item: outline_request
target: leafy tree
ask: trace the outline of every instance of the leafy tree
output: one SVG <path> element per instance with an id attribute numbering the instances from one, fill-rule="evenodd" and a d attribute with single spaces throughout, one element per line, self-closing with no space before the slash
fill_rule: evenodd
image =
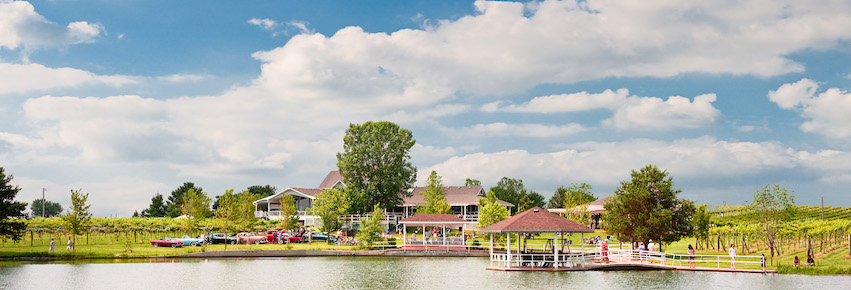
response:
<path id="1" fill-rule="evenodd" d="M 709 233 L 710 221 L 711 215 L 707 212 L 708 206 L 706 205 L 702 205 L 697 207 L 692 221 L 692 225 L 694 229 L 694 235 L 696 239 L 695 245 L 699 247 L 702 251 L 701 243 L 698 241 L 705 241 L 708 237 Z"/>
<path id="2" fill-rule="evenodd" d="M 238 212 L 238 201 L 233 189 L 229 189 L 218 199 L 219 203 L 219 206 L 215 213 L 217 217 L 216 222 L 219 229 L 227 236 L 233 229 L 239 217 Z M 227 243 L 225 243 L 225 249 L 227 249 Z"/>
<path id="3" fill-rule="evenodd" d="M 296 228 L 298 225 L 298 214 L 297 210 L 293 196 L 288 194 L 284 194 L 281 199 L 280 203 L 281 207 L 280 211 L 283 218 L 282 221 L 282 228 L 289 230 Z"/>
<path id="4" fill-rule="evenodd" d="M 343 222 L 340 217 L 348 213 L 351 205 L 351 195 L 353 195 L 346 191 L 353 191 L 354 189 L 348 187 L 344 188 L 338 188 L 326 189 L 321 192 L 314 201 L 311 210 L 314 214 L 318 215 L 322 221 L 322 230 L 326 233 L 330 233 L 339 229 L 343 226 Z"/>
<path id="5" fill-rule="evenodd" d="M 754 193 L 754 197 L 752 202 L 748 208 L 755 216 L 757 221 L 761 223 L 763 233 L 768 243 L 770 250 L 771 263 L 773 266 L 773 258 L 778 251 L 779 246 L 776 242 L 776 238 L 778 230 L 783 222 L 787 221 L 794 216 L 796 208 L 794 198 L 794 192 L 789 192 L 785 189 L 775 184 L 773 185 L 767 185 Z"/>
<path id="6" fill-rule="evenodd" d="M 567 208 L 566 204 L 578 205 L 592 202 L 597 199 L 591 192 L 591 186 L 585 183 L 580 184 L 573 184 L 569 187 L 560 186 L 555 192 L 547 204 L 548 208 L 559 208 L 563 207 Z"/>
<path id="7" fill-rule="evenodd" d="M 247 190 L 257 197 L 257 199 L 264 198 L 273 195 L 277 192 L 277 188 L 273 186 L 269 185 L 262 186 L 260 185 L 249 186 Z M 218 209 L 220 196 L 215 196 L 212 208 L 214 210 Z M 260 210 L 268 210 L 268 204 L 262 204 Z"/>
<path id="8" fill-rule="evenodd" d="M 403 198 L 411 196 L 406 189 L 411 188 L 416 178 L 416 169 L 410 162 L 410 149 L 415 143 L 412 132 L 390 122 L 382 121 L 380 122 L 367 122 L 361 125 L 351 124 L 344 138 L 344 149 L 342 153 L 337 153 L 337 165 L 346 185 L 364 193 L 363 200 L 355 200 L 354 211 L 361 213 L 369 211 L 372 206 L 377 204 L 383 208 L 392 208 L 400 206 L 403 202 Z"/>
<path id="9" fill-rule="evenodd" d="M 235 206 L 236 208 L 236 224 L 239 229 L 244 230 L 249 230 L 254 223 L 258 222 L 254 215 L 254 209 L 253 201 L 259 199 L 256 195 L 247 190 L 244 190 L 236 195 L 236 202 Z"/>
<path id="10" fill-rule="evenodd" d="M 467 178 L 465 182 L 465 186 L 481 186 L 481 181 L 474 179 Z"/>
<path id="11" fill-rule="evenodd" d="M 383 231 L 383 227 L 381 223 L 385 218 L 383 211 L 384 211 L 377 203 L 374 207 L 372 212 L 369 217 L 362 222 L 356 237 L 360 244 L 367 249 L 371 248 L 375 241 L 379 240 L 379 236 Z"/>
<path id="12" fill-rule="evenodd" d="M 44 209 L 44 217 L 51 217 L 60 216 L 63 209 L 59 203 L 48 200 L 39 199 L 35 199 L 31 204 L 30 208 L 33 217 L 42 217 L 42 209 Z M 41 204 L 44 203 L 44 206 Z"/>
<path id="13" fill-rule="evenodd" d="M 493 191 L 498 199 L 509 202 L 515 205 L 511 210 L 511 214 L 512 214 L 537 206 L 543 207 L 545 205 L 543 196 L 534 192 L 525 189 L 523 181 L 519 179 L 511 179 L 507 177 L 503 177 L 494 187 L 490 188 L 490 191 Z"/>
<path id="14" fill-rule="evenodd" d="M 166 207 L 163 196 L 158 193 L 151 199 L 151 203 L 148 208 L 143 210 L 140 215 L 144 217 L 164 217 L 166 214 Z"/>
<path id="15" fill-rule="evenodd" d="M 430 214 L 451 214 L 452 210 L 446 199 L 447 194 L 443 185 L 441 176 L 438 175 L 436 171 L 432 171 L 427 181 L 427 185 L 421 194 L 424 196 L 425 204 L 419 205 L 417 207 L 417 213 Z"/>
<path id="16" fill-rule="evenodd" d="M 4 167 L 0 167 L 0 237 L 6 238 L 10 238 L 15 241 L 20 240 L 27 225 L 18 218 L 23 218 L 27 203 L 14 201 L 15 197 L 20 190 L 20 187 L 11 185 L 12 175 L 6 175 Z"/>
<path id="17" fill-rule="evenodd" d="M 203 192 L 203 189 L 195 186 L 193 182 L 186 182 L 176 189 L 172 191 L 170 195 L 166 204 L 166 216 L 171 217 L 176 217 L 181 215 L 183 199 L 183 195 L 192 188 L 196 192 Z"/>
<path id="18" fill-rule="evenodd" d="M 479 209 L 478 225 L 480 229 L 484 228 L 503 220 L 509 217 L 509 210 L 505 207 L 499 204 L 498 199 L 493 191 L 487 192 L 487 197 L 479 200 Z"/>
<path id="19" fill-rule="evenodd" d="M 211 199 L 203 192 L 197 192 L 191 188 L 183 194 L 183 200 L 181 208 L 181 212 L 185 217 L 187 234 L 194 232 L 196 219 L 208 218 L 211 214 L 210 207 Z"/>
<path id="20" fill-rule="evenodd" d="M 62 216 L 63 221 L 66 223 L 75 241 L 77 235 L 81 235 L 89 230 L 91 226 L 91 219 L 92 215 L 89 210 L 91 205 L 87 204 L 88 193 L 81 193 L 82 189 L 77 190 L 71 190 L 71 201 L 72 203 L 65 215 Z"/>
<path id="21" fill-rule="evenodd" d="M 640 240 L 646 242 L 650 239 L 657 241 L 662 245 L 677 241 L 683 237 L 691 235 L 693 229 L 690 221 L 696 209 L 692 201 L 676 198 L 681 191 L 673 188 L 673 180 L 666 171 L 659 170 L 655 165 L 647 165 L 639 171 L 632 170 L 631 175 L 632 179 L 628 182 L 622 182 L 611 201 L 604 206 L 607 211 L 606 220 L 609 227 L 609 232 L 614 233 L 623 240 L 630 240 L 633 244 Z"/>

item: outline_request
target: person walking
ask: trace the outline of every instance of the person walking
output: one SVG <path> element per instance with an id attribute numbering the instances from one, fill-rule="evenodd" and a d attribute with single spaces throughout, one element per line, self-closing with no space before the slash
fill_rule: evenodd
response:
<path id="1" fill-rule="evenodd" d="M 691 268 L 695 268 L 695 250 L 690 243 L 688 246 L 689 262 L 690 269 Z"/>
<path id="2" fill-rule="evenodd" d="M 730 244 L 729 253 L 729 254 L 731 261 L 731 269 L 736 269 L 735 262 L 736 252 L 736 248 L 734 244 Z"/>
<path id="3" fill-rule="evenodd" d="M 49 253 L 55 254 L 55 242 L 54 238 L 51 238 L 49 249 Z"/>
<path id="4" fill-rule="evenodd" d="M 74 243 L 71 236 L 70 237 L 69 235 L 67 244 L 66 249 L 66 251 L 71 251 L 73 249 L 74 245 Z"/>

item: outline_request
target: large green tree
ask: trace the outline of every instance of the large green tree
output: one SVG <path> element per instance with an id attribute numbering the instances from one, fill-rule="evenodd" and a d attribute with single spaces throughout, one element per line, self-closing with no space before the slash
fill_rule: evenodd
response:
<path id="1" fill-rule="evenodd" d="M 34 200 L 31 204 L 30 208 L 33 217 L 42 217 L 42 211 L 44 211 L 44 217 L 53 217 L 60 216 L 63 210 L 62 206 L 58 202 L 54 202 L 49 200 L 44 200 L 39 198 Z"/>
<path id="2" fill-rule="evenodd" d="M 191 189 L 197 192 L 203 192 L 203 189 L 200 187 L 196 187 L 194 183 L 190 182 L 186 182 L 176 189 L 172 191 L 170 195 L 166 204 L 166 216 L 171 217 L 176 217 L 181 215 L 183 199 L 184 194 Z"/>
<path id="3" fill-rule="evenodd" d="M 491 191 L 487 193 L 486 198 L 481 198 L 479 202 L 478 226 L 481 229 L 503 220 L 509 217 L 509 210 L 505 207 L 499 204 L 498 200 L 494 192 Z"/>
<path id="4" fill-rule="evenodd" d="M 351 200 L 351 196 L 352 194 L 347 191 L 353 191 L 352 187 L 347 187 L 343 188 L 338 188 L 326 189 L 321 192 L 313 202 L 313 206 L 310 210 L 322 219 L 322 231 L 326 233 L 331 233 L 341 228 L 343 224 L 342 216 L 350 212 Z"/>
<path id="5" fill-rule="evenodd" d="M 786 222 L 794 216 L 796 208 L 794 198 L 794 192 L 790 192 L 776 184 L 773 185 L 769 184 L 754 193 L 753 202 L 748 206 L 748 210 L 755 215 L 756 221 L 760 222 L 762 229 L 762 233 L 768 243 L 770 250 L 771 263 L 773 266 L 773 258 L 778 251 L 777 247 L 780 246 L 776 242 L 776 238 L 777 232 L 782 223 Z"/>
<path id="6" fill-rule="evenodd" d="M 166 214 L 167 208 L 162 195 L 158 193 L 151 199 L 151 203 L 148 208 L 143 210 L 140 215 L 144 217 L 164 217 Z"/>
<path id="7" fill-rule="evenodd" d="M 433 169 L 427 181 L 427 185 L 421 193 L 423 196 L 426 203 L 417 206 L 417 213 L 428 214 L 452 214 L 452 209 L 446 199 L 447 194 L 442 182 L 442 178 Z"/>
<path id="8" fill-rule="evenodd" d="M 233 193 L 234 189 L 229 189 L 218 199 L 219 202 L 219 206 L 215 213 L 217 218 L 215 219 L 217 227 L 227 236 L 230 232 L 234 230 L 236 224 L 239 217 L 238 211 L 239 203 L 237 196 Z M 225 243 L 225 251 L 227 248 L 227 243 Z"/>
<path id="9" fill-rule="evenodd" d="M 475 179 L 467 178 L 465 181 L 465 186 L 481 186 L 481 181 Z"/>
<path id="10" fill-rule="evenodd" d="M 589 203 L 597 199 L 591 192 L 591 186 L 585 183 L 580 184 L 573 184 L 569 187 L 561 186 L 554 192 L 548 203 L 548 208 L 560 208 L 564 207 L 567 208 L 566 204 L 577 205 Z"/>
<path id="11" fill-rule="evenodd" d="M 12 175 L 6 175 L 4 167 L 0 167 L 0 237 L 5 238 L 10 238 L 15 241 L 20 240 L 27 225 L 20 219 L 24 217 L 24 211 L 26 208 L 27 204 L 23 202 L 14 201 L 16 194 L 21 190 L 20 187 L 11 185 Z"/>
<path id="12" fill-rule="evenodd" d="M 390 122 L 383 121 L 379 122 L 367 122 L 363 124 L 351 124 L 345 135 L 343 152 L 337 153 L 337 165 L 346 185 L 363 193 L 363 198 L 355 201 L 354 208 L 356 212 L 361 213 L 369 212 L 376 203 L 383 208 L 394 208 L 400 206 L 403 202 L 403 198 L 411 196 L 407 189 L 412 187 L 416 179 L 416 169 L 410 162 L 410 150 L 415 143 L 412 132 Z"/>
<path id="13" fill-rule="evenodd" d="M 605 217 L 609 228 L 609 232 L 619 236 L 621 240 L 627 240 L 633 243 L 640 241 L 646 242 L 651 239 L 663 245 L 677 241 L 684 237 L 691 235 L 693 228 L 690 221 L 695 212 L 695 207 L 692 201 L 676 198 L 682 190 L 674 189 L 672 177 L 668 176 L 668 172 L 660 169 L 654 165 L 648 165 L 638 171 L 632 170 L 630 182 L 624 181 L 615 191 L 615 195 L 605 206 L 607 213 Z"/>
<path id="14" fill-rule="evenodd" d="M 91 227 L 91 219 L 92 215 L 89 210 L 91 205 L 87 204 L 88 193 L 82 193 L 82 189 L 77 190 L 71 190 L 71 201 L 72 203 L 65 215 L 61 216 L 73 236 L 73 240 L 76 240 L 76 236 L 87 232 Z"/>
<path id="15" fill-rule="evenodd" d="M 515 205 L 511 210 L 511 214 L 519 212 L 536 206 L 541 207 L 545 207 L 544 197 L 537 193 L 525 189 L 522 179 L 512 179 L 504 176 L 497 184 L 496 186 L 490 188 L 490 191 L 494 192 L 498 199 L 509 202 Z"/>

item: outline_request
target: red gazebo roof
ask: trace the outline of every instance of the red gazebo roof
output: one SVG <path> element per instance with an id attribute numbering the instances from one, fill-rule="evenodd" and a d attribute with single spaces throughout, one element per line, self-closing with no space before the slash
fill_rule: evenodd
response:
<path id="1" fill-rule="evenodd" d="M 535 207 L 507 219 L 496 223 L 481 230 L 481 232 L 499 233 L 518 232 L 570 232 L 593 233 L 594 231 L 585 226 L 579 224 L 543 209 L 539 207 Z"/>
<path id="2" fill-rule="evenodd" d="M 452 214 L 416 214 L 400 221 L 400 223 L 405 224 L 465 224 L 470 222 L 456 216 Z"/>

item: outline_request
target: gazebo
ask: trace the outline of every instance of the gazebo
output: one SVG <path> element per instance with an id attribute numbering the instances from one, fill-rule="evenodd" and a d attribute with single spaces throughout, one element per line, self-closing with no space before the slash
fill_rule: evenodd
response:
<path id="1" fill-rule="evenodd" d="M 465 245 L 464 231 L 469 221 L 460 218 L 451 214 L 416 214 L 398 222 L 403 225 L 403 249 L 428 250 L 430 245 L 434 251 L 443 248 L 448 251 L 451 248 L 458 248 Z M 409 237 L 407 231 L 407 226 L 416 226 L 423 227 L 422 240 L 417 240 L 417 232 Z M 426 227 L 441 228 L 441 237 L 434 238 L 430 238 Z M 452 228 L 461 228 L 461 235 L 457 236 L 447 237 L 446 232 L 447 227 Z"/>
<path id="2" fill-rule="evenodd" d="M 550 264 L 553 269 L 558 269 L 560 264 L 579 260 L 580 264 L 584 266 L 585 255 L 583 243 L 581 253 L 576 254 L 560 251 L 559 244 L 562 235 L 566 233 L 580 233 L 583 241 L 585 233 L 593 233 L 594 231 L 584 226 L 564 218 L 539 207 L 535 207 L 507 219 L 496 223 L 481 230 L 481 232 L 490 233 L 490 245 L 489 249 L 491 266 L 489 269 L 512 269 L 513 265 L 519 268 L 526 264 L 539 263 L 543 266 Z M 520 240 L 521 233 L 553 233 L 553 242 L 552 253 L 521 253 Z M 494 233 L 499 234 L 506 234 L 507 245 L 505 254 L 494 253 Z M 512 234 L 516 234 L 517 244 L 516 253 L 512 250 L 511 239 Z M 493 267 L 496 261 L 498 267 Z"/>

